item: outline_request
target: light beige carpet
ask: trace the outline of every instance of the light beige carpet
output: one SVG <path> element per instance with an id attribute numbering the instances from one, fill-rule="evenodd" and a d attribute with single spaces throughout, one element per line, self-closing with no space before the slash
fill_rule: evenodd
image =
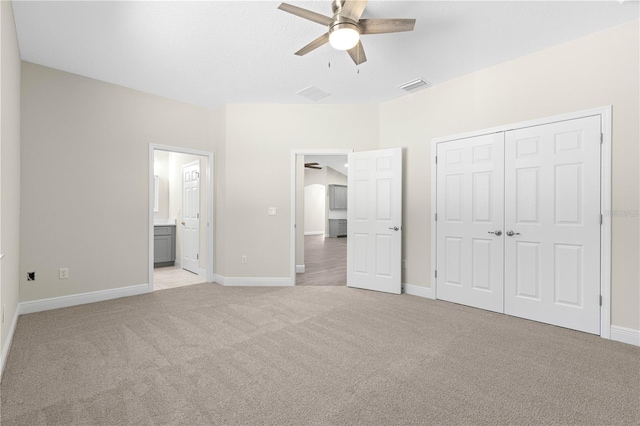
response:
<path id="1" fill-rule="evenodd" d="M 452 304 L 405 295 L 397 296 L 342 287 L 227 288 L 212 284 L 200 284 L 146 295 L 22 316 L 17 328 L 1 387 L 2 425 L 148 425 L 165 424 L 206 425 L 210 424 L 275 425 L 356 424 L 368 425 L 449 424 L 585 424 L 601 425 L 638 424 L 640 420 L 640 348 L 577 332 Z"/>

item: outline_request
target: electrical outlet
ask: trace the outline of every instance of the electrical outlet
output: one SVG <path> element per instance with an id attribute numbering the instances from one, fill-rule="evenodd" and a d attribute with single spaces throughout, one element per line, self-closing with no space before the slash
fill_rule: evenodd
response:
<path id="1" fill-rule="evenodd" d="M 27 275 L 27 281 L 35 281 L 35 271 L 33 272 L 28 272 Z"/>
<path id="2" fill-rule="evenodd" d="M 268 215 L 273 216 L 275 216 L 277 214 L 277 210 L 276 207 L 269 207 L 268 210 Z"/>
<path id="3" fill-rule="evenodd" d="M 67 268 L 60 268 L 59 271 L 59 279 L 68 279 L 69 277 L 69 269 Z"/>
<path id="4" fill-rule="evenodd" d="M 247 264 L 248 262 L 246 254 L 245 256 L 244 254 L 241 258 L 241 263 L 243 264 Z"/>

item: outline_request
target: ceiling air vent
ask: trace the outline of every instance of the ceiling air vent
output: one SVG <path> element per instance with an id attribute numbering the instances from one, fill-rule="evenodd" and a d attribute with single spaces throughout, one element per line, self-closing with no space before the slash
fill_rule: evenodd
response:
<path id="1" fill-rule="evenodd" d="M 330 94 L 323 91 L 313 86 L 311 86 L 296 92 L 299 95 L 309 99 L 315 102 L 326 97 L 330 96 Z"/>
<path id="2" fill-rule="evenodd" d="M 413 92 L 421 89 L 426 87 L 430 85 L 430 83 L 420 78 L 403 84 L 399 86 L 398 87 L 408 92 Z"/>

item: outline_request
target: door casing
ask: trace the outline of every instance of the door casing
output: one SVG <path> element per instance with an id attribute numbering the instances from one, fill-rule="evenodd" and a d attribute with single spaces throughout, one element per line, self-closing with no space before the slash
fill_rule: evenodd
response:
<path id="1" fill-rule="evenodd" d="M 593 116 L 599 116 L 601 121 L 602 136 L 601 151 L 601 200 L 600 204 L 602 219 L 600 246 L 601 276 L 600 276 L 602 303 L 600 307 L 600 337 L 611 339 L 611 215 L 604 214 L 611 211 L 611 173 L 612 105 L 591 109 L 506 125 L 492 128 L 432 139 L 431 144 L 431 212 L 430 216 L 431 228 L 431 267 L 432 287 L 431 298 L 437 298 L 437 280 L 435 279 L 437 262 L 437 224 L 435 216 L 437 209 L 437 189 L 436 162 L 437 144 L 455 140 L 514 130 L 529 127 Z"/>

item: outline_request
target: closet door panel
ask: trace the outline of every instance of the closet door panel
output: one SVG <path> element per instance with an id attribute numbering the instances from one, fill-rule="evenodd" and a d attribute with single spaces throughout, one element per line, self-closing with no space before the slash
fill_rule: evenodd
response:
<path id="1" fill-rule="evenodd" d="M 503 236 L 494 232 L 503 230 L 503 201 L 504 133 L 498 133 L 438 144 L 437 187 L 437 298 L 497 312 L 503 312 Z"/>
<path id="2" fill-rule="evenodd" d="M 600 116 L 595 116 L 505 132 L 505 304 L 505 313 L 516 316 L 596 334 L 600 332 Z"/>

